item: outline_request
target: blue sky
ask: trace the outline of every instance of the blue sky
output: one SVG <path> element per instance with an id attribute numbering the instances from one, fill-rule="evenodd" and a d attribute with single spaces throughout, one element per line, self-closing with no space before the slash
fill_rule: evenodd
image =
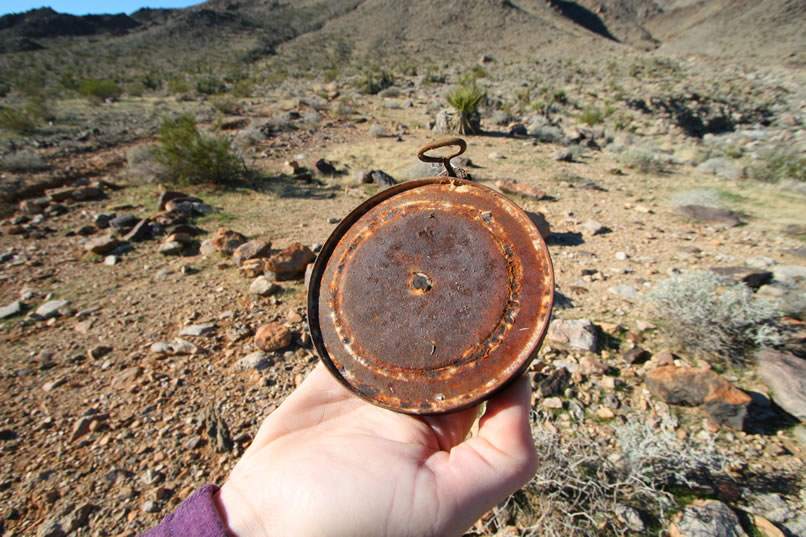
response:
<path id="1" fill-rule="evenodd" d="M 58 12 L 79 15 L 109 13 L 131 13 L 143 7 L 160 8 L 170 8 L 185 7 L 200 3 L 204 0 L 120 0 L 114 1 L 90 0 L 4 0 L 0 4 L 0 16 L 10 13 L 18 13 L 41 7 L 50 7 Z"/>

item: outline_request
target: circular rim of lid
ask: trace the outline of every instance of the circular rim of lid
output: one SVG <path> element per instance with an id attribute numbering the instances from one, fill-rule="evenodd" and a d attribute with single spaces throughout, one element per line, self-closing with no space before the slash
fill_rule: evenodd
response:
<path id="1" fill-rule="evenodd" d="M 308 284 L 307 305 L 309 329 L 314 346 L 320 359 L 334 377 L 355 395 L 374 405 L 398 412 L 416 415 L 432 415 L 457 411 L 472 407 L 487 399 L 506 387 L 528 368 L 547 333 L 554 301 L 554 271 L 548 248 L 534 223 L 516 203 L 500 193 L 478 183 L 452 177 L 441 176 L 424 178 L 399 184 L 379 192 L 356 207 L 337 225 L 318 254 Z M 334 363 L 326 347 L 320 324 L 320 288 L 329 262 L 341 241 L 361 218 L 383 202 L 403 193 L 430 185 L 465 185 L 476 189 L 513 213 L 519 215 L 519 223 L 529 227 L 528 232 L 532 238 L 536 237 L 540 245 L 535 247 L 538 253 L 545 254 L 544 288 L 542 293 L 543 307 L 537 309 L 538 315 L 533 320 L 535 338 L 531 338 L 524 347 L 519 349 L 515 359 L 520 361 L 517 368 L 509 372 L 507 378 L 499 379 L 493 388 L 481 391 L 460 401 L 453 399 L 441 405 L 432 401 L 428 408 L 397 406 L 375 397 L 377 390 L 361 390 L 349 382 Z"/>

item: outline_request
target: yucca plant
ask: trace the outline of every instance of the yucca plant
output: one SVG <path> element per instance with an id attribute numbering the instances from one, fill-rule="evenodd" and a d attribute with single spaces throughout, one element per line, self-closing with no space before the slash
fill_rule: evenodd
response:
<path id="1" fill-rule="evenodd" d="M 462 134 L 475 134 L 480 132 L 480 115 L 478 109 L 483 100 L 486 98 L 486 92 L 473 83 L 460 86 L 450 92 L 447 96 L 448 103 L 455 109 L 457 113 L 452 120 L 450 126 L 452 131 Z"/>

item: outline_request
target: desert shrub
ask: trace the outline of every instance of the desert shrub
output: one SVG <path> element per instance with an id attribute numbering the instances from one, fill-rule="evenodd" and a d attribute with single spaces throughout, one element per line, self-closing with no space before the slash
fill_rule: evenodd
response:
<path id="1" fill-rule="evenodd" d="M 330 112 L 334 117 L 343 119 L 352 115 L 354 111 L 354 102 L 349 96 L 342 96 L 336 101 L 331 103 L 330 108 Z"/>
<path id="2" fill-rule="evenodd" d="M 117 99 L 122 93 L 122 88 L 112 80 L 107 79 L 101 80 L 95 78 L 83 79 L 79 84 L 78 89 L 79 94 L 94 100 L 104 101 L 108 99 Z"/>
<path id="3" fill-rule="evenodd" d="M 388 131 L 381 125 L 373 124 L 369 129 L 369 135 L 376 138 L 384 137 L 389 135 Z"/>
<path id="4" fill-rule="evenodd" d="M 446 98 L 449 104 L 456 110 L 457 115 L 450 129 L 461 134 L 472 134 L 480 132 L 480 119 L 479 108 L 481 104 L 486 97 L 486 92 L 474 83 L 460 86 L 449 92 Z"/>
<path id="5" fill-rule="evenodd" d="M 776 323 L 777 312 L 771 304 L 755 297 L 750 289 L 742 283 L 734 283 L 711 271 L 695 271 L 658 282 L 647 297 L 658 313 L 659 323 L 672 338 L 689 350 L 709 356 L 725 358 L 734 363 L 741 364 L 745 362 L 744 352 L 749 348 L 761 345 L 777 345 L 781 336 Z"/>
<path id="6" fill-rule="evenodd" d="M 205 77 L 199 78 L 194 81 L 194 87 L 197 93 L 205 95 L 214 95 L 225 91 L 226 87 L 223 81 L 213 76 L 207 76 Z"/>
<path id="7" fill-rule="evenodd" d="M 211 105 L 218 111 L 223 114 L 230 115 L 236 115 L 240 113 L 240 110 L 237 102 L 233 98 L 226 96 L 218 96 L 210 100 Z"/>
<path id="8" fill-rule="evenodd" d="M 600 535 L 648 534 L 648 524 L 653 521 L 666 522 L 670 511 L 676 507 L 674 492 L 680 488 L 693 488 L 724 473 L 732 460 L 720 453 L 711 439 L 680 441 L 673 432 L 653 429 L 645 422 L 637 420 L 614 426 L 615 436 L 613 443 L 583 428 L 577 429 L 572 436 L 564 436 L 540 424 L 533 427 L 533 436 L 540 461 L 534 478 L 504 506 L 523 528 L 520 535 L 547 537 L 576 537 Z"/>
<path id="9" fill-rule="evenodd" d="M 5 155 L 0 161 L 0 169 L 14 173 L 29 173 L 43 171 L 49 169 L 50 167 L 40 154 L 29 150 L 22 150 Z"/>
<path id="10" fill-rule="evenodd" d="M 265 132 L 256 126 L 250 126 L 238 132 L 236 136 L 236 142 L 242 146 L 249 147 L 254 147 L 258 145 L 267 138 Z"/>
<path id="11" fill-rule="evenodd" d="M 360 81 L 358 87 L 364 93 L 374 95 L 393 85 L 394 81 L 393 76 L 384 70 L 377 71 L 379 72 L 371 71 L 366 72 L 362 79 Z"/>
<path id="12" fill-rule="evenodd" d="M 378 96 L 385 98 L 396 98 L 400 96 L 400 90 L 395 87 L 390 87 L 378 92 Z"/>
<path id="13" fill-rule="evenodd" d="M 654 152 L 650 150 L 642 148 L 631 148 L 621 154 L 619 159 L 626 167 L 637 170 L 643 173 L 661 173 L 665 171 L 665 166 L 663 160 Z"/>
<path id="14" fill-rule="evenodd" d="M 748 168 L 748 176 L 754 179 L 764 182 L 775 183 L 788 180 L 795 181 L 806 182 L 806 157 L 799 153 L 786 151 L 775 151 L 761 157 Z"/>
<path id="15" fill-rule="evenodd" d="M 7 83 L 0 82 L 0 98 L 2 98 L 6 96 L 10 91 L 10 87 Z"/>
<path id="16" fill-rule="evenodd" d="M 23 106 L 7 107 L 0 107 L 0 128 L 20 134 L 30 134 L 34 133 L 41 122 L 53 119 L 53 114 L 51 113 L 46 101 L 41 97 L 29 98 Z"/>
<path id="17" fill-rule="evenodd" d="M 724 205 L 721 194 L 717 191 L 705 188 L 697 188 L 676 193 L 669 198 L 669 205 L 673 206 L 690 205 L 698 205 L 712 207 L 721 207 Z"/>
<path id="18" fill-rule="evenodd" d="M 254 88 L 254 83 L 250 80 L 244 79 L 237 82 L 233 88 L 233 95 L 240 97 L 250 97 Z"/>
<path id="19" fill-rule="evenodd" d="M 157 162 L 165 167 L 168 177 L 177 184 L 195 184 L 202 183 L 225 184 L 232 183 L 245 176 L 246 169 L 242 159 L 231 150 L 231 143 L 229 139 L 199 132 L 192 116 L 184 114 L 176 119 L 163 119 L 158 138 L 159 143 L 154 147 L 154 154 Z"/>
<path id="20" fill-rule="evenodd" d="M 604 115 L 601 109 L 597 107 L 588 107 L 580 114 L 578 119 L 582 122 L 590 126 L 593 126 L 602 123 L 604 120 Z"/>
<path id="21" fill-rule="evenodd" d="M 172 94 L 182 94 L 190 92 L 190 87 L 185 78 L 181 76 L 177 76 L 169 81 L 168 86 L 169 89 Z"/>

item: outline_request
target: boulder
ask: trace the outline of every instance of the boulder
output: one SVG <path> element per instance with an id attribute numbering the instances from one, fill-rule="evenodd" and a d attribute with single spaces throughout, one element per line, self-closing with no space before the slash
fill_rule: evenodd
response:
<path id="1" fill-rule="evenodd" d="M 249 289 L 250 293 L 260 296 L 268 296 L 278 291 L 280 287 L 276 283 L 272 282 L 264 276 L 258 276 L 252 283 Z"/>
<path id="2" fill-rule="evenodd" d="M 270 257 L 266 263 L 266 269 L 270 271 L 282 275 L 291 276 L 304 273 L 307 265 L 316 259 L 316 255 L 306 246 L 296 241 L 278 253 Z"/>
<path id="3" fill-rule="evenodd" d="M 498 189 L 502 192 L 509 194 L 519 195 L 529 199 L 540 200 L 546 197 L 546 193 L 536 187 L 529 185 L 521 184 L 509 181 L 502 180 L 498 180 L 495 184 Z"/>
<path id="4" fill-rule="evenodd" d="M 107 235 L 88 240 L 84 245 L 85 250 L 97 254 L 104 254 L 118 247 L 121 243 L 118 239 L 110 235 Z"/>
<path id="5" fill-rule="evenodd" d="M 245 243 L 236 248 L 233 254 L 233 260 L 238 266 L 242 265 L 244 261 L 252 259 L 268 257 L 271 253 L 271 248 L 272 244 L 269 240 L 257 239 Z"/>
<path id="6" fill-rule="evenodd" d="M 329 161 L 325 159 L 321 158 L 314 163 L 314 167 L 320 174 L 328 176 L 332 176 L 336 175 L 337 171 L 334 165 Z"/>
<path id="7" fill-rule="evenodd" d="M 769 349 L 755 352 L 755 359 L 758 365 L 757 373 L 770 389 L 772 399 L 782 408 L 802 421 L 806 421 L 806 361 L 794 355 Z"/>
<path id="8" fill-rule="evenodd" d="M 143 240 L 150 237 L 151 233 L 150 221 L 148 218 L 144 218 L 135 224 L 128 233 L 123 236 L 123 240 L 133 242 Z"/>
<path id="9" fill-rule="evenodd" d="M 240 233 L 225 227 L 220 227 L 212 238 L 211 241 L 212 246 L 219 252 L 226 256 L 231 256 L 237 248 L 248 241 L 246 237 Z"/>
<path id="10" fill-rule="evenodd" d="M 600 223 L 596 221 L 592 220 L 587 220 L 579 226 L 580 231 L 583 235 L 587 237 L 594 236 L 600 234 L 604 232 L 604 226 Z"/>
<path id="11" fill-rule="evenodd" d="M 22 313 L 24 307 L 21 301 L 15 301 L 3 307 L 0 307 L 0 319 L 4 319 Z"/>
<path id="12" fill-rule="evenodd" d="M 728 227 L 733 227 L 741 224 L 741 222 L 735 213 L 729 210 L 706 206 L 696 205 L 682 205 L 674 208 L 673 211 L 679 215 L 696 220 L 712 223 L 722 224 Z"/>
<path id="13" fill-rule="evenodd" d="M 254 343 L 261 351 L 270 352 L 280 350 L 288 346 L 292 340 L 292 332 L 280 323 L 269 323 L 258 328 L 254 337 Z"/>
<path id="14" fill-rule="evenodd" d="M 257 258 L 244 261 L 239 268 L 239 270 L 243 276 L 248 277 L 256 277 L 262 275 L 265 269 L 266 260 L 261 258 Z"/>
<path id="15" fill-rule="evenodd" d="M 172 200 L 180 198 L 184 198 L 188 197 L 187 194 L 181 192 L 175 191 L 165 191 L 161 193 L 158 202 L 158 210 L 161 211 L 165 210 L 167 203 Z"/>
<path id="16" fill-rule="evenodd" d="M 60 315 L 59 310 L 69 304 L 69 302 L 65 300 L 52 300 L 43 304 L 36 309 L 34 313 L 36 317 L 43 320 Z"/>
<path id="17" fill-rule="evenodd" d="M 648 373 L 645 378 L 646 386 L 652 394 L 667 403 L 700 406 L 718 422 L 738 429 L 742 429 L 748 406 L 752 400 L 750 396 L 711 370 L 699 368 L 668 366 L 662 366 Z"/>
<path id="18" fill-rule="evenodd" d="M 243 357 L 236 362 L 235 369 L 238 371 L 248 371 L 255 370 L 260 371 L 272 366 L 274 362 L 271 355 L 262 351 L 257 351 Z"/>
<path id="19" fill-rule="evenodd" d="M 551 324 L 548 331 L 547 337 L 549 341 L 564 344 L 570 347 L 594 352 L 597 347 L 597 333 L 595 325 L 589 320 L 585 319 L 568 320 L 562 319 L 555 319 Z"/>

